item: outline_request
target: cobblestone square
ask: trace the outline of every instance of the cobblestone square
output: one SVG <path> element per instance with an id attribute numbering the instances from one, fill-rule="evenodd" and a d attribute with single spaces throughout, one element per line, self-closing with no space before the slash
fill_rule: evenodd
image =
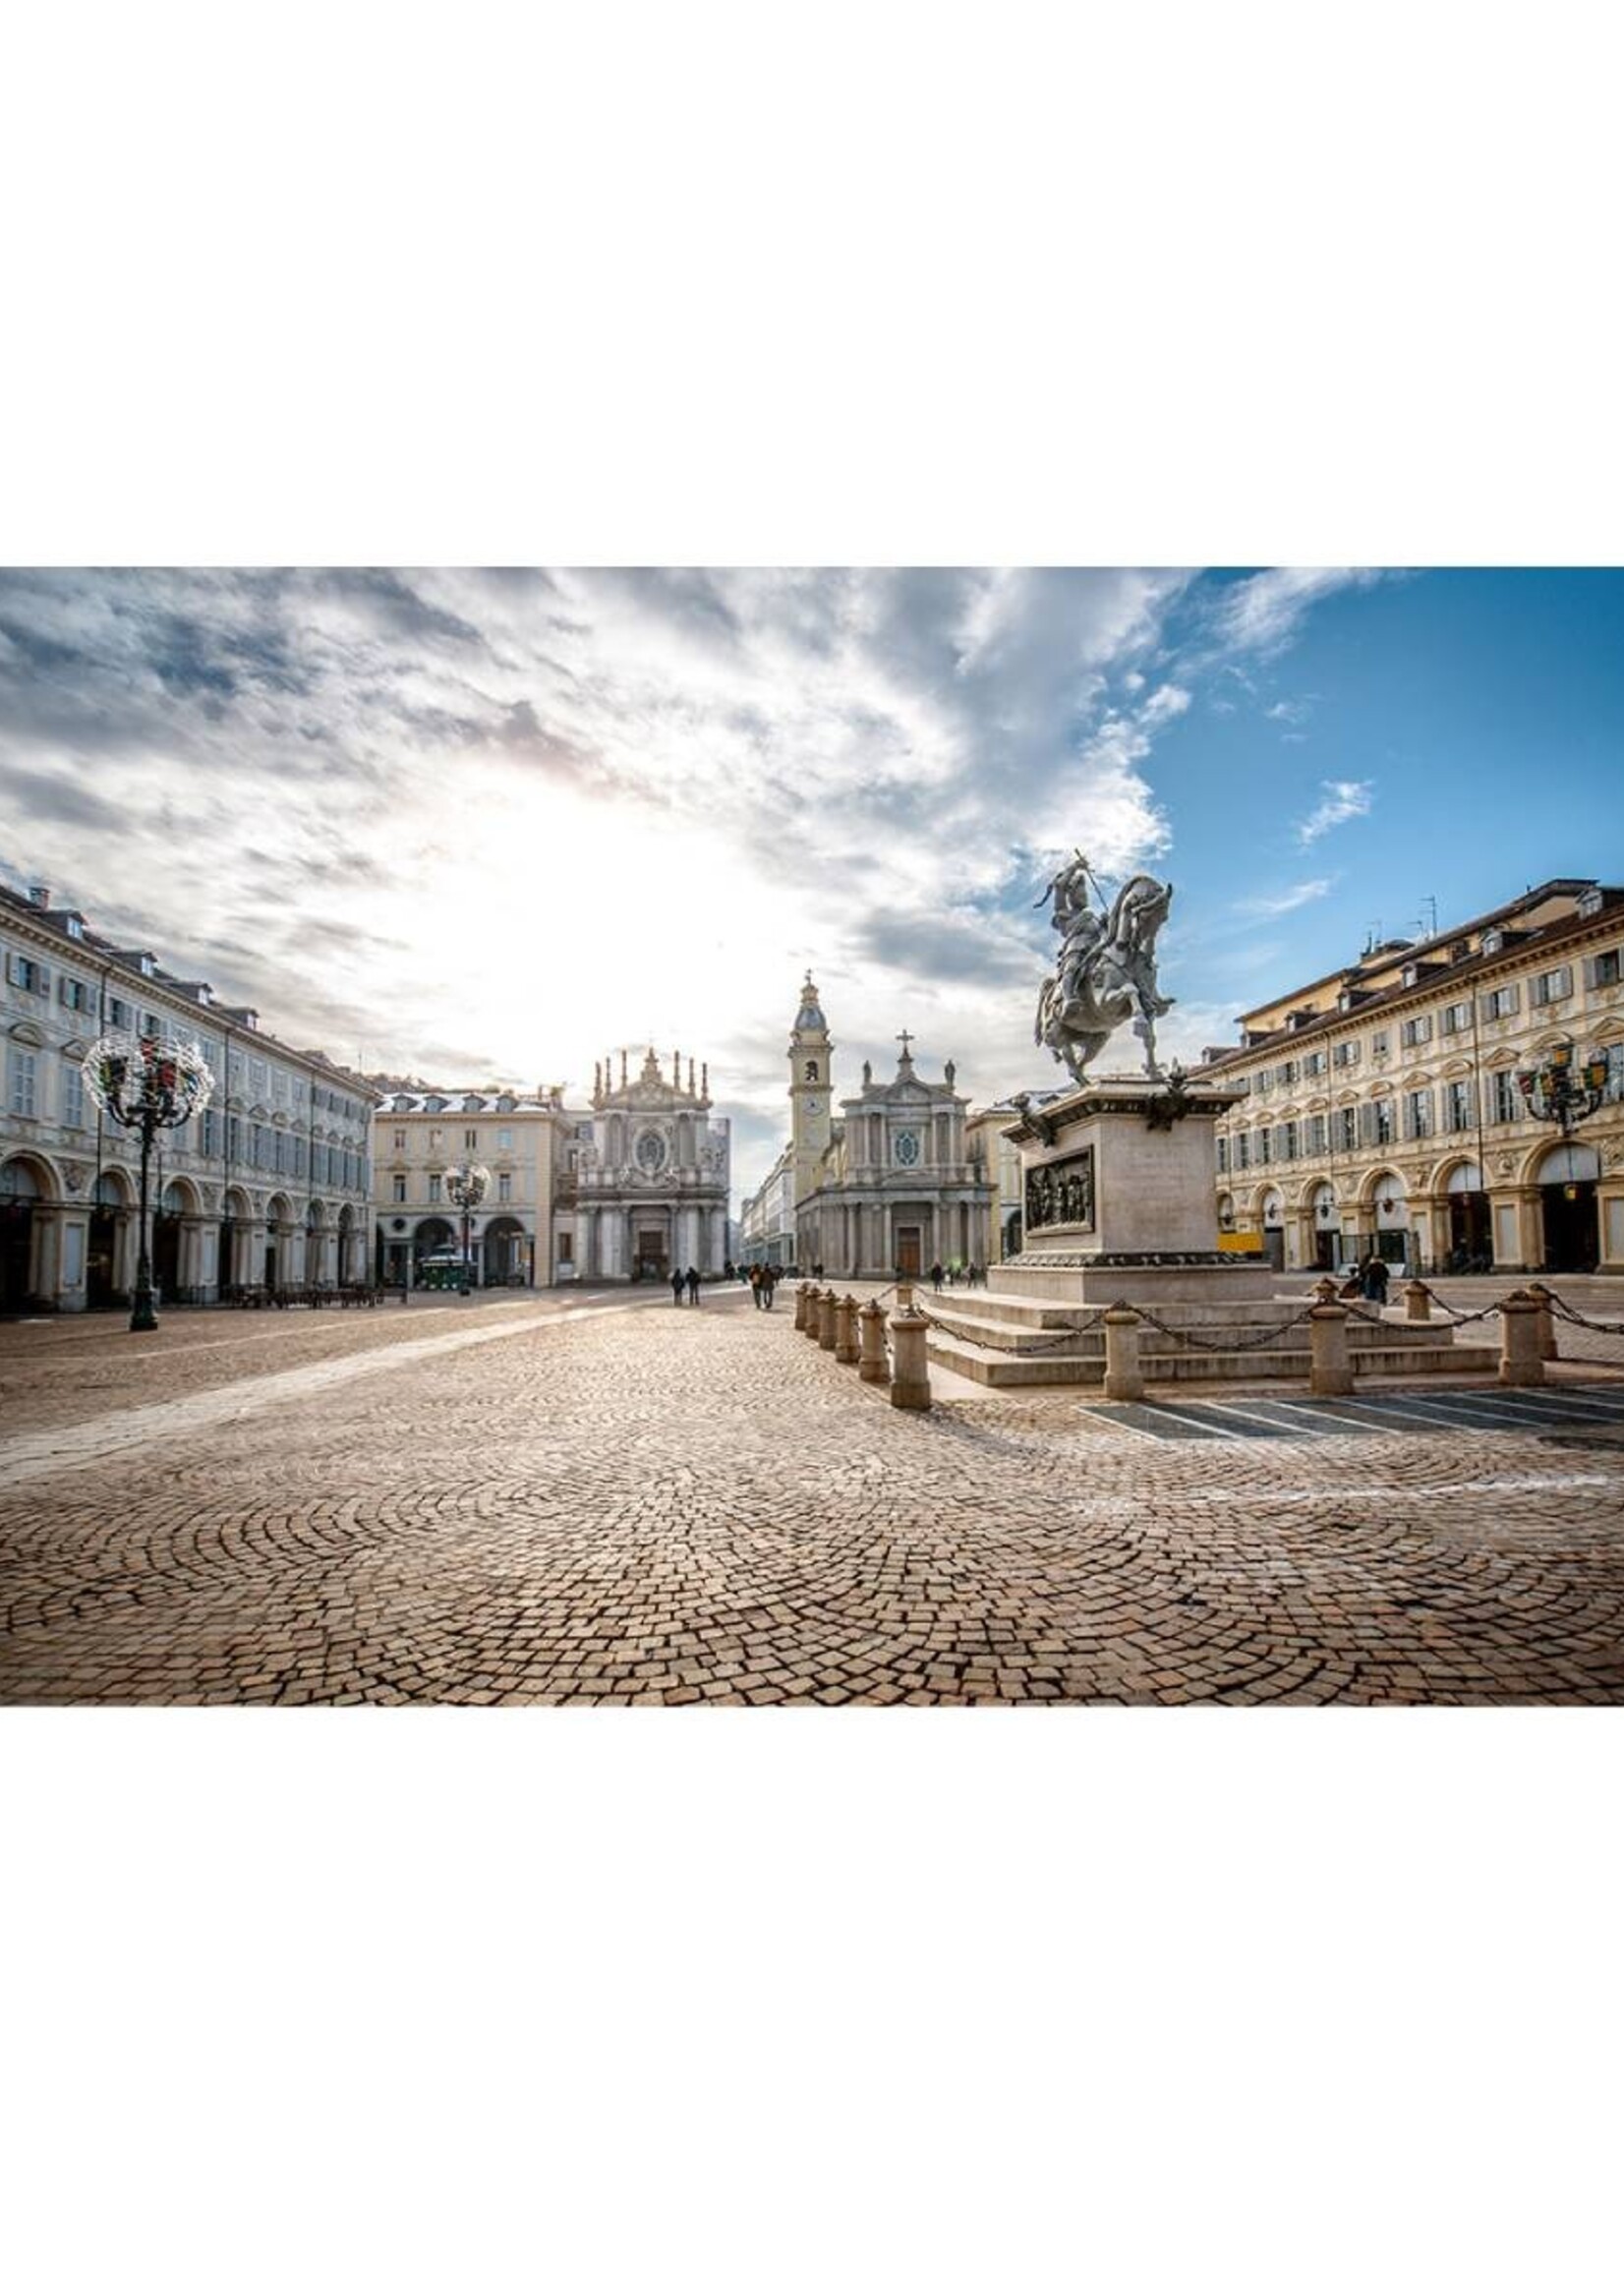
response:
<path id="1" fill-rule="evenodd" d="M 1624 1701 L 1624 1394 L 1598 1374 L 1528 1407 L 1515 1428 L 1500 1405 L 1363 1398 L 1324 1427 L 1258 1400 L 1233 1403 L 1234 1433 L 1194 1399 L 1155 1438 L 1075 1393 L 982 1394 L 941 1375 L 929 1414 L 903 1414 L 793 1328 L 791 1297 L 764 1314 L 741 1289 L 711 1287 L 695 1309 L 643 1293 L 434 1300 L 362 1314 L 166 1314 L 159 1336 L 132 1338 L 117 1317 L 10 1326 L 0 1346 L 0 1695 L 6 1702 L 567 1705 L 1528 1704 Z"/>

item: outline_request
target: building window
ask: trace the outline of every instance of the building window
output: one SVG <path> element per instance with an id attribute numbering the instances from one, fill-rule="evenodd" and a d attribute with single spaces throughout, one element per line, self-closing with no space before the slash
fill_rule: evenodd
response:
<path id="1" fill-rule="evenodd" d="M 1474 1125 L 1472 1084 L 1464 1079 L 1448 1082 L 1445 1091 L 1445 1107 L 1446 1127 L 1451 1135 L 1469 1131 Z"/>
<path id="2" fill-rule="evenodd" d="M 1257 1134 L 1257 1159 L 1260 1166 L 1270 1165 L 1273 1157 L 1272 1130 L 1266 1127 L 1259 1130 Z"/>
<path id="3" fill-rule="evenodd" d="M 913 1131 L 904 1131 L 898 1132 L 894 1139 L 894 1158 L 897 1164 L 903 1167 L 912 1167 L 918 1163 L 920 1156 L 920 1143 L 918 1136 Z"/>
<path id="4" fill-rule="evenodd" d="M 430 1173 L 428 1181 L 429 1185 L 429 1200 L 431 1204 L 438 1204 L 441 1200 L 441 1191 L 442 1179 L 440 1173 Z"/>
<path id="5" fill-rule="evenodd" d="M 1334 1046 L 1333 1061 L 1339 1067 L 1348 1067 L 1358 1063 L 1361 1055 L 1361 1046 L 1358 1040 L 1345 1040 Z"/>
<path id="6" fill-rule="evenodd" d="M 1341 1150 L 1350 1151 L 1357 1149 L 1359 1138 L 1357 1110 L 1351 1107 L 1339 1109 L 1337 1117 L 1339 1145 Z"/>
<path id="7" fill-rule="evenodd" d="M 1405 1135 L 1412 1139 L 1423 1139 L 1433 1135 L 1432 1107 L 1432 1095 L 1429 1088 L 1407 1093 L 1404 1106 Z"/>
<path id="8" fill-rule="evenodd" d="M 35 994 L 48 994 L 50 983 L 47 971 L 33 960 L 15 953 L 10 959 L 9 976 L 12 984 L 25 991 Z"/>
<path id="9" fill-rule="evenodd" d="M 477 1128 L 471 1126 L 464 1128 L 463 1137 L 464 1150 L 477 1150 L 478 1144 L 478 1135 Z"/>
<path id="10" fill-rule="evenodd" d="M 1261 1096 L 1267 1095 L 1272 1092 L 1275 1077 L 1272 1069 L 1260 1069 L 1253 1078 L 1252 1086 L 1255 1093 Z"/>
<path id="11" fill-rule="evenodd" d="M 1235 1164 L 1238 1171 L 1246 1171 L 1250 1164 L 1249 1134 L 1244 1131 L 1237 1134 L 1235 1140 Z"/>
<path id="12" fill-rule="evenodd" d="M 1228 1176 L 1230 1161 L 1230 1143 L 1227 1137 L 1220 1137 L 1216 1141 L 1217 1163 L 1217 1172 L 1220 1177 Z"/>
<path id="13" fill-rule="evenodd" d="M 814 1060 L 808 1060 L 805 1064 L 804 1080 L 809 1083 L 817 1082 L 818 1078 L 818 1062 Z"/>
<path id="14" fill-rule="evenodd" d="M 405 1204 L 407 1196 L 407 1180 L 404 1174 L 395 1174 L 392 1179 L 393 1193 L 393 1200 L 396 1205 Z"/>
<path id="15" fill-rule="evenodd" d="M 1327 1118 L 1323 1115 L 1314 1115 L 1307 1118 L 1305 1133 L 1305 1152 L 1307 1157 L 1316 1157 L 1324 1154 L 1327 1148 Z"/>
<path id="16" fill-rule="evenodd" d="M 36 1112 L 37 1077 L 37 1061 L 34 1053 L 13 1045 L 9 1052 L 10 1077 L 9 1083 L 10 1110 L 13 1115 L 32 1119 Z"/>
<path id="17" fill-rule="evenodd" d="M 1416 1017 L 1405 1021 L 1401 1028 L 1401 1036 L 1405 1047 L 1411 1048 L 1426 1043 L 1431 1039 L 1432 1021 L 1429 1014 Z"/>
<path id="18" fill-rule="evenodd" d="M 107 1005 L 107 1021 L 110 1027 L 121 1029 L 129 1028 L 131 1021 L 130 1008 L 122 999 L 109 998 Z"/>
<path id="19" fill-rule="evenodd" d="M 1288 1162 L 1294 1162 L 1299 1158 L 1300 1142 L 1300 1130 L 1297 1122 L 1288 1122 L 1281 1127 L 1282 1158 Z"/>
<path id="20" fill-rule="evenodd" d="M 1532 1002 L 1537 1007 L 1567 999 L 1572 993 L 1571 967 L 1561 967 L 1554 970 L 1536 975 L 1531 984 Z"/>
<path id="21" fill-rule="evenodd" d="M 1449 1034 L 1470 1030 L 1473 1024 L 1473 1006 L 1469 1001 L 1448 1006 L 1442 1011 L 1440 1022 L 1442 1033 Z"/>
<path id="22" fill-rule="evenodd" d="M 1484 1017 L 1486 1022 L 1515 1015 L 1519 1007 L 1519 987 L 1515 983 L 1490 991 L 1484 999 Z"/>
<path id="23" fill-rule="evenodd" d="M 431 1130 L 429 1134 L 429 1144 L 432 1151 L 439 1151 L 443 1149 L 444 1141 L 444 1132 L 438 1128 Z"/>
<path id="24" fill-rule="evenodd" d="M 1327 1062 L 1325 1050 L 1321 1049 L 1306 1054 L 1302 1061 L 1303 1073 L 1305 1079 L 1323 1076 L 1326 1072 Z"/>
<path id="25" fill-rule="evenodd" d="M 272 1096 L 275 1103 L 281 1106 L 287 1105 L 289 1094 L 289 1075 L 285 1068 L 277 1067 L 272 1070 L 271 1086 Z"/>
<path id="26" fill-rule="evenodd" d="M 1594 987 L 1609 986 L 1617 983 L 1620 977 L 1620 949 L 1614 949 L 1597 955 L 1592 962 L 1589 983 Z"/>
<path id="27" fill-rule="evenodd" d="M 498 1172 L 497 1183 L 497 1197 L 500 1202 L 509 1202 L 512 1197 L 512 1177 L 510 1172 Z"/>
<path id="28" fill-rule="evenodd" d="M 71 1060 L 63 1060 L 61 1068 L 61 1117 L 64 1126 L 71 1130 L 83 1130 L 86 1099 L 79 1064 Z"/>
<path id="29" fill-rule="evenodd" d="M 497 1132 L 497 1145 L 499 1149 L 512 1150 L 514 1141 L 512 1129 L 503 1129 Z"/>
<path id="30" fill-rule="evenodd" d="M 392 1131 L 392 1149 L 398 1152 L 405 1149 L 407 1134 L 404 1128 L 398 1127 Z"/>
<path id="31" fill-rule="evenodd" d="M 559 1263 L 573 1263 L 573 1234 L 568 1232 L 559 1232 L 557 1254 Z"/>
<path id="32" fill-rule="evenodd" d="M 89 1008 L 90 990 L 87 983 L 76 979 L 64 977 L 60 983 L 61 999 L 65 1007 L 72 1011 L 83 1012 Z"/>
<path id="33" fill-rule="evenodd" d="M 1491 1120 L 1496 1123 L 1512 1122 L 1518 1118 L 1520 1107 L 1514 1071 L 1500 1070 L 1491 1075 Z"/>

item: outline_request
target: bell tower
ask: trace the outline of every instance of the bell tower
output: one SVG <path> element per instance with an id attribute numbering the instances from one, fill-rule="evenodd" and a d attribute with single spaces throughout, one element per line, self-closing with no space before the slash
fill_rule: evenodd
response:
<path id="1" fill-rule="evenodd" d="M 792 1203 L 797 1203 L 814 1189 L 818 1161 L 831 1137 L 832 1078 L 832 1042 L 811 971 L 807 972 L 787 1051 L 790 1069 Z"/>

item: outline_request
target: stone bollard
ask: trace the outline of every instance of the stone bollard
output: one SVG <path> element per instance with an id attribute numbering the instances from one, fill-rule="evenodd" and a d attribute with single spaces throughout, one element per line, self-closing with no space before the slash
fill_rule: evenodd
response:
<path id="1" fill-rule="evenodd" d="M 911 1312 L 914 1308 L 914 1287 L 912 1281 L 899 1278 L 896 1285 L 897 1309 L 899 1312 Z"/>
<path id="2" fill-rule="evenodd" d="M 1544 1380 L 1544 1370 L 1539 1346 L 1540 1306 L 1532 1294 L 1518 1290 L 1508 1295 L 1502 1302 L 1502 1348 L 1498 1377 L 1505 1386 L 1539 1386 Z"/>
<path id="3" fill-rule="evenodd" d="M 1405 1284 L 1404 1293 L 1407 1323 L 1428 1323 L 1431 1315 L 1430 1292 L 1425 1283 L 1419 1280 Z"/>
<path id="4" fill-rule="evenodd" d="M 931 1404 L 927 1352 L 928 1321 L 922 1314 L 911 1312 L 898 1312 L 892 1315 L 891 1323 L 894 1351 L 894 1369 L 890 1395 L 893 1406 L 914 1410 L 927 1410 Z"/>
<path id="5" fill-rule="evenodd" d="M 885 1384 L 890 1381 L 890 1367 L 885 1344 L 885 1310 L 878 1300 L 874 1299 L 862 1306 L 858 1314 L 860 1338 L 859 1378 L 866 1382 Z"/>
<path id="6" fill-rule="evenodd" d="M 807 1288 L 805 1318 L 802 1331 L 811 1339 L 816 1339 L 819 1329 L 821 1291 L 815 1283 Z"/>
<path id="7" fill-rule="evenodd" d="M 1347 1313 L 1340 1304 L 1326 1303 L 1316 1306 L 1309 1317 L 1310 1349 L 1310 1395 L 1337 1397 L 1351 1395 L 1354 1389 L 1354 1376 L 1349 1353 Z"/>
<path id="8" fill-rule="evenodd" d="M 1539 1321 L 1537 1347 L 1540 1360 L 1551 1360 L 1557 1357 L 1555 1324 L 1550 1292 L 1540 1283 L 1531 1283 L 1526 1291 L 1539 1308 Z"/>
<path id="9" fill-rule="evenodd" d="M 836 1346 L 836 1310 L 839 1299 L 831 1287 L 820 1292 L 817 1336 L 820 1349 L 833 1352 Z"/>
<path id="10" fill-rule="evenodd" d="M 809 1291 L 808 1283 L 803 1279 L 796 1284 L 793 1324 L 797 1331 L 805 1331 L 807 1300 Z"/>
<path id="11" fill-rule="evenodd" d="M 1139 1356 L 1139 1320 L 1134 1312 L 1123 1307 L 1114 1306 L 1105 1312 L 1103 1318 L 1106 1354 L 1104 1388 L 1107 1398 L 1119 1400 L 1141 1400 L 1144 1396 L 1144 1384 Z"/>
<path id="12" fill-rule="evenodd" d="M 857 1301 L 852 1295 L 838 1298 L 835 1306 L 836 1321 L 835 1354 L 838 1364 L 855 1365 L 858 1359 Z"/>

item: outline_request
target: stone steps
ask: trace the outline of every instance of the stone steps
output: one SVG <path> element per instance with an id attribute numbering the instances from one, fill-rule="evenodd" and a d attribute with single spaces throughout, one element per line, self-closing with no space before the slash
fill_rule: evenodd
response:
<path id="1" fill-rule="evenodd" d="M 1105 1369 L 1102 1333 L 1098 1351 L 1008 1352 L 960 1339 L 934 1325 L 927 1340 L 929 1361 L 986 1386 L 1014 1389 L 1054 1385 L 1100 1386 Z M 1231 1351 L 1180 1350 L 1141 1343 L 1140 1367 L 1147 1383 L 1282 1379 L 1308 1380 L 1311 1358 L 1305 1327 L 1301 1343 L 1293 1336 L 1262 1349 Z M 1497 1370 L 1498 1351 L 1487 1345 L 1453 1345 L 1445 1341 L 1356 1340 L 1350 1335 L 1350 1358 L 1356 1377 L 1400 1378 L 1421 1375 L 1479 1375 Z M 1427 1329 L 1410 1329 L 1415 1336 Z"/>

